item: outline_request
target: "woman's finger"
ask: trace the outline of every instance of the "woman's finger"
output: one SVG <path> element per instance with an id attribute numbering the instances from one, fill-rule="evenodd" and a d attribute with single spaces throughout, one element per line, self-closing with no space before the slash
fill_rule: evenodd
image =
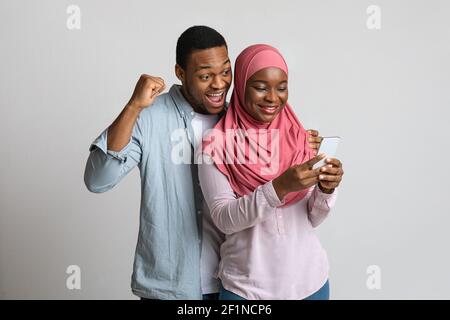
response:
<path id="1" fill-rule="evenodd" d="M 336 182 L 340 182 L 341 180 L 341 176 L 339 175 L 332 175 L 320 174 L 319 176 L 319 180 L 322 181 Z"/>
<path id="2" fill-rule="evenodd" d="M 325 159 L 325 161 L 326 164 L 330 164 L 336 167 L 341 167 L 342 165 L 342 164 L 339 159 L 333 158 L 329 158 Z"/>
<path id="3" fill-rule="evenodd" d="M 319 181 L 317 175 L 316 177 L 303 180 L 302 179 L 302 183 L 301 183 L 304 189 L 308 188 L 318 183 Z"/>
<path id="4" fill-rule="evenodd" d="M 342 168 L 330 167 L 329 168 L 327 164 L 326 166 L 320 168 L 320 173 L 328 174 L 333 175 L 341 175 L 343 173 Z"/>

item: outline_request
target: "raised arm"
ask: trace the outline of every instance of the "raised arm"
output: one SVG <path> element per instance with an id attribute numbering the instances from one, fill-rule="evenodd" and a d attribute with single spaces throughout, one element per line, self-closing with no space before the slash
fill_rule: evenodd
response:
<path id="1" fill-rule="evenodd" d="M 163 79 L 142 74 L 136 85 L 132 96 L 127 104 L 119 115 L 112 124 L 108 128 L 107 144 L 108 150 L 115 151 L 120 151 L 129 143 L 133 130 L 133 128 L 141 111 L 152 104 L 157 95 L 164 90 L 165 86 Z"/>
<path id="2" fill-rule="evenodd" d="M 137 83 L 132 96 L 127 104 L 119 115 L 115 120 L 93 143 L 90 148 L 90 154 L 86 164 L 84 179 L 87 188 L 92 192 L 98 193 L 107 191 L 113 187 L 129 172 L 140 162 L 142 153 L 142 141 L 143 137 L 147 137 L 146 133 L 146 124 L 140 117 L 141 111 L 152 104 L 157 95 L 165 89 L 164 81 L 160 78 L 157 78 L 142 74 Z"/>

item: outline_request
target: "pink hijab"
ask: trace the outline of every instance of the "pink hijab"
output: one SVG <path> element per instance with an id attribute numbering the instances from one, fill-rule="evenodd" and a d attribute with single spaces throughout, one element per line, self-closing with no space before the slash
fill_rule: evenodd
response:
<path id="1" fill-rule="evenodd" d="M 271 123 L 262 123 L 250 116 L 245 107 L 245 89 L 247 80 L 259 70 L 270 67 L 276 67 L 288 74 L 288 69 L 285 61 L 278 50 L 268 45 L 258 44 L 246 48 L 238 57 L 235 64 L 234 87 L 227 112 L 216 125 L 210 134 L 205 137 L 203 144 L 203 152 L 211 157 L 217 167 L 227 178 L 232 188 L 237 195 L 244 196 L 254 191 L 257 187 L 274 179 L 280 175 L 291 166 L 305 162 L 314 156 L 313 151 L 309 146 L 307 139 L 307 133 L 299 121 L 288 103 Z M 285 206 L 296 202 L 304 198 L 308 191 L 308 189 L 290 193 L 285 198 Z M 237 132 L 237 134 L 227 135 L 227 132 Z M 234 161 L 227 161 L 227 155 Z"/>

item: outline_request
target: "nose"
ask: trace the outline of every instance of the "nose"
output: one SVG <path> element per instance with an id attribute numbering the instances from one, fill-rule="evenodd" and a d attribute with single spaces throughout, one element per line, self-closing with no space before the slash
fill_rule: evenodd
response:
<path id="1" fill-rule="evenodd" d="M 272 90 L 269 90 L 265 96 L 265 100 L 268 102 L 272 103 L 276 101 L 278 97 L 274 89 L 270 89 Z"/>
<path id="2" fill-rule="evenodd" d="M 223 80 L 220 76 L 215 76 L 211 84 L 211 88 L 215 89 L 216 90 L 225 88 L 226 83 Z"/>

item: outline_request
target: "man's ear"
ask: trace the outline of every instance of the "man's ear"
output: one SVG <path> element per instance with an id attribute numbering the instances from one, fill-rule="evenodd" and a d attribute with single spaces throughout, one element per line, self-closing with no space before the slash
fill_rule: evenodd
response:
<path id="1" fill-rule="evenodd" d="M 183 83 L 185 82 L 185 72 L 182 67 L 178 64 L 176 64 L 175 67 L 175 73 L 178 79 Z"/>

